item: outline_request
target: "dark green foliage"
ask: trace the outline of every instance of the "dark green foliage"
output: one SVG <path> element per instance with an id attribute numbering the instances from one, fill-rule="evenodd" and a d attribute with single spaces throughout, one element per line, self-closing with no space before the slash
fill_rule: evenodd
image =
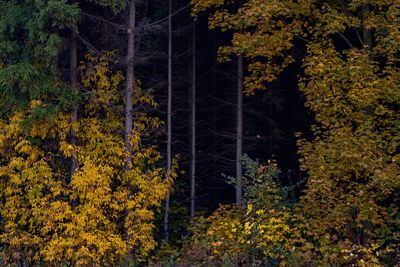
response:
<path id="1" fill-rule="evenodd" d="M 30 100 L 48 98 L 50 93 L 49 101 L 65 106 L 66 98 L 62 92 L 69 91 L 66 87 L 62 88 L 62 82 L 59 77 L 58 66 L 58 58 L 63 40 L 62 32 L 75 31 L 80 12 L 77 4 L 70 4 L 66 1 L 57 0 L 49 1 L 0 1 L 0 92 L 1 98 L 0 105 L 1 113 L 26 107 Z"/>

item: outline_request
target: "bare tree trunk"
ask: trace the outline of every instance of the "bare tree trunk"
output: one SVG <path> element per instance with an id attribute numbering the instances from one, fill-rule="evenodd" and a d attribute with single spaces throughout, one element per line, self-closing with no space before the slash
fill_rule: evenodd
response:
<path id="1" fill-rule="evenodd" d="M 218 129 L 217 124 L 218 123 L 217 114 L 218 109 L 217 108 L 220 104 L 221 103 L 217 101 L 218 98 L 216 82 L 217 72 L 217 65 L 215 61 L 214 60 L 212 67 L 212 78 L 211 83 L 213 100 L 212 105 L 212 160 L 212 175 L 214 176 L 221 171 L 219 169 L 217 166 L 218 163 L 217 158 L 217 142 L 218 144 L 217 133 Z M 213 43 L 212 47 L 213 51 L 217 51 L 216 37 L 213 38 Z"/>
<path id="2" fill-rule="evenodd" d="M 126 62 L 126 77 L 125 106 L 125 131 L 124 135 L 125 141 L 125 148 L 127 152 L 127 156 L 125 166 L 126 171 L 130 170 L 132 163 L 132 149 L 130 140 L 133 130 L 133 100 L 132 100 L 135 89 L 134 60 L 135 62 L 135 38 L 136 10 L 136 0 L 131 0 L 129 6 L 129 15 L 127 32 L 128 38 Z M 128 233 L 128 229 L 126 229 L 127 234 L 127 238 L 130 239 L 131 237 Z M 128 217 L 132 211 L 128 209 Z M 133 256 L 133 251 L 131 251 L 129 256 Z"/>
<path id="3" fill-rule="evenodd" d="M 126 92 L 125 99 L 126 97 L 125 118 L 125 148 L 128 154 L 126 161 L 126 166 L 127 170 L 130 167 L 132 159 L 131 156 L 132 148 L 130 142 L 130 138 L 132 133 L 133 127 L 133 120 L 132 115 L 133 105 L 132 100 L 134 89 L 135 83 L 134 70 L 135 48 L 135 31 L 136 11 L 135 0 L 131 0 L 129 8 L 129 16 L 128 27 L 127 31 L 128 37 L 127 56 L 126 61 L 127 64 L 126 69 Z"/>
<path id="4" fill-rule="evenodd" d="M 169 0 L 169 5 L 168 28 L 168 91 L 167 124 L 167 177 L 170 177 L 171 173 L 172 165 L 172 153 L 171 149 L 172 141 L 172 85 L 172 0 Z M 170 200 L 170 196 L 168 195 L 165 203 L 164 222 L 164 239 L 167 243 L 169 240 L 169 218 Z"/>
<path id="5" fill-rule="evenodd" d="M 77 44 L 76 35 L 73 31 L 71 34 L 70 63 L 70 83 L 71 87 L 75 90 L 78 90 L 77 77 Z M 78 109 L 76 104 L 74 103 L 72 106 L 70 121 L 72 125 L 78 122 L 77 114 L 78 112 L 77 109 Z M 74 175 L 78 167 L 78 162 L 77 158 L 75 154 L 71 157 L 71 164 L 70 169 L 71 177 Z M 70 134 L 70 144 L 74 146 L 78 145 L 77 144 L 77 139 L 76 135 L 72 126 L 71 125 Z"/>
<path id="6" fill-rule="evenodd" d="M 236 145 L 236 177 L 237 181 L 236 188 L 236 203 L 240 206 L 242 203 L 242 164 L 241 160 L 243 152 L 243 57 L 241 54 L 238 59 L 238 73 L 237 80 L 238 78 L 237 97 L 237 122 Z"/>
<path id="7" fill-rule="evenodd" d="M 361 11 L 362 13 L 362 23 L 363 37 L 363 41 L 365 48 L 366 46 L 368 50 L 370 50 L 372 46 L 372 35 L 371 31 L 366 25 L 366 21 L 369 15 L 370 11 L 369 5 L 368 4 L 364 4 Z"/>
<path id="8" fill-rule="evenodd" d="M 194 217 L 195 213 L 196 189 L 196 25 L 193 21 L 192 38 L 192 60 L 191 65 L 192 63 L 191 70 L 191 90 L 189 102 L 191 107 L 190 108 L 190 163 L 190 216 Z"/>

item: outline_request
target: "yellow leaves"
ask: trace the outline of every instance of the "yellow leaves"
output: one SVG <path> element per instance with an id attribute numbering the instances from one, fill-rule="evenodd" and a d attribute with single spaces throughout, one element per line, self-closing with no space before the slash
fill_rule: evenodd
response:
<path id="1" fill-rule="evenodd" d="M 209 225 L 205 232 L 205 236 L 195 231 L 195 236 L 192 238 L 198 242 L 206 242 L 209 246 L 210 260 L 217 261 L 226 257 L 239 260 L 246 260 L 246 254 L 255 249 L 259 252 L 270 257 L 281 257 L 273 252 L 277 248 L 288 248 L 291 243 L 291 229 L 288 224 L 290 213 L 271 209 L 269 214 L 261 209 L 254 209 L 254 204 L 248 203 L 244 209 L 239 209 L 233 206 L 222 206 L 207 219 Z"/>
<path id="2" fill-rule="evenodd" d="M 275 212 L 275 210 L 273 209 L 271 209 L 268 211 L 270 214 L 274 214 Z"/>
<path id="3" fill-rule="evenodd" d="M 72 145 L 65 141 L 61 141 L 60 144 L 60 151 L 62 151 L 66 157 L 70 157 L 72 156 L 74 151 L 74 147 Z"/>
<path id="4" fill-rule="evenodd" d="M 21 126 L 23 121 L 44 105 L 42 101 L 36 100 L 32 101 L 29 110 L 15 114 L 0 121 L 0 154 L 2 161 L 0 168 L 0 187 L 1 191 L 0 216 L 4 222 L 1 239 L 8 247 L 6 259 L 12 262 L 13 254 L 22 255 L 32 261 L 32 266 L 38 262 L 56 266 L 63 262 L 77 266 L 112 266 L 118 264 L 128 251 L 134 251 L 136 259 L 143 258 L 155 247 L 154 230 L 155 208 L 160 207 L 167 194 L 176 175 L 177 161 L 173 161 L 173 171 L 166 180 L 165 170 L 159 167 L 161 158 L 156 146 L 143 144 L 142 139 L 152 135 L 162 123 L 159 119 L 150 117 L 143 111 L 135 113 L 135 127 L 131 140 L 133 161 L 129 172 L 125 168 L 127 153 L 124 142 L 123 131 L 123 100 L 118 92 L 123 81 L 123 73 L 114 71 L 112 65 L 113 53 L 105 53 L 102 58 L 87 57 L 89 62 L 82 67 L 83 72 L 82 83 L 90 93 L 82 106 L 79 121 L 73 125 L 70 124 L 70 116 L 66 111 L 54 115 L 54 121 L 32 124 L 26 129 Z M 157 105 L 151 94 L 134 95 L 134 104 L 154 107 Z M 74 175 L 70 178 L 69 163 L 71 156 L 77 156 L 79 166 Z M 72 146 L 68 141 L 71 125 L 79 142 Z"/>
<path id="5" fill-rule="evenodd" d="M 104 52 L 99 59 L 88 54 L 87 57 L 88 62 L 80 67 L 86 73 L 83 76 L 81 81 L 85 88 L 91 91 L 89 98 L 89 102 L 87 103 L 86 110 L 92 117 L 98 116 L 98 110 L 104 110 L 107 114 L 108 118 L 116 118 L 113 114 L 116 110 L 111 107 L 122 103 L 118 91 L 124 78 L 123 74 L 119 71 L 115 72 L 112 69 L 111 62 L 117 58 L 115 52 Z M 120 107 L 120 112 L 122 112 L 122 107 Z"/>
<path id="6" fill-rule="evenodd" d="M 29 142 L 25 140 L 21 140 L 23 141 L 17 143 L 15 146 L 15 150 L 20 153 L 27 154 L 29 154 L 32 150 L 32 148 Z"/>
<path id="7" fill-rule="evenodd" d="M 342 243 L 342 248 L 340 251 L 340 255 L 344 261 L 344 263 L 351 264 L 364 267 L 370 267 L 368 266 L 375 267 L 381 266 L 379 259 L 379 244 L 373 243 L 370 245 L 363 246 L 361 245 L 353 245 L 347 241 Z"/>
<path id="8" fill-rule="evenodd" d="M 107 264 L 117 264 L 119 260 L 127 251 L 127 245 L 116 235 L 111 233 L 101 232 L 81 232 L 76 229 L 72 230 L 70 232 L 71 236 L 67 238 L 65 237 L 53 240 L 51 242 L 45 249 L 44 252 L 45 259 L 51 262 L 58 262 L 61 258 L 74 259 L 75 265 L 78 266 L 97 266 Z"/>
<path id="9" fill-rule="evenodd" d="M 260 209 L 255 212 L 257 214 L 255 215 L 261 216 L 266 212 L 262 209 Z"/>
<path id="10" fill-rule="evenodd" d="M 249 222 L 245 222 L 244 227 L 244 234 L 247 235 L 251 235 L 251 231 L 253 227 L 253 224 L 252 226 Z"/>
<path id="11" fill-rule="evenodd" d="M 253 208 L 253 206 L 250 202 L 248 205 L 247 203 L 247 212 L 248 214 L 252 212 Z"/>
<path id="12" fill-rule="evenodd" d="M 252 94 L 255 90 L 264 89 L 266 83 L 275 80 L 278 76 L 287 66 L 293 62 L 292 57 L 288 53 L 294 45 L 293 40 L 299 35 L 306 37 L 303 31 L 303 27 L 308 23 L 307 19 L 311 12 L 312 8 L 312 1 L 303 1 L 299 2 L 291 1 L 278 1 L 272 0 L 264 1 L 254 0 L 248 1 L 238 8 L 236 13 L 222 6 L 226 1 L 197 0 L 192 2 L 193 6 L 193 13 L 196 14 L 210 7 L 216 7 L 209 19 L 209 24 L 210 28 L 219 28 L 223 31 L 232 30 L 233 34 L 231 45 L 222 47 L 218 51 L 218 61 L 228 61 L 231 56 L 235 56 L 243 54 L 248 60 L 249 64 L 249 75 L 245 79 L 246 92 Z"/>
<path id="13" fill-rule="evenodd" d="M 306 71 L 308 83 L 302 85 L 301 89 L 307 96 L 307 103 L 316 113 L 316 118 L 319 123 L 323 124 L 323 128 L 314 129 L 317 138 L 307 144 L 301 146 L 300 152 L 304 157 L 302 161 L 303 168 L 310 174 L 309 187 L 306 191 L 306 196 L 302 202 L 306 211 L 315 223 L 312 228 L 317 233 L 330 231 L 334 229 L 339 232 L 343 231 L 349 221 L 355 221 L 355 227 L 371 236 L 376 236 L 379 229 L 385 228 L 382 218 L 390 218 L 385 214 L 386 207 L 377 204 L 379 198 L 390 193 L 397 179 L 398 171 L 389 171 L 384 174 L 379 170 L 393 170 L 389 160 L 395 152 L 389 150 L 387 144 L 398 143 L 389 132 L 393 133 L 399 129 L 392 122 L 398 121 L 400 117 L 392 115 L 393 96 L 398 94 L 398 86 L 392 82 L 395 78 L 393 72 L 378 68 L 378 62 L 374 61 L 369 51 L 361 49 L 350 49 L 344 52 L 339 52 L 332 49 L 332 44 L 320 42 L 322 44 L 309 46 L 310 57 L 306 60 Z M 374 203 L 368 203 L 365 198 L 357 195 L 359 191 L 363 191 Z M 366 229 L 365 224 L 375 225 L 373 230 Z M 321 74 L 319 66 L 322 62 L 325 66 Z M 392 101 L 386 98 L 387 94 L 392 95 Z M 373 208 L 373 210 L 366 208 L 364 203 Z M 384 182 L 390 176 L 391 183 Z M 377 181 L 382 184 L 377 185 Z"/>
<path id="14" fill-rule="evenodd" d="M 192 0 L 191 2 L 193 6 L 192 9 L 192 13 L 193 15 L 197 15 L 200 12 L 212 6 L 217 6 L 217 7 L 222 5 L 227 1 L 225 0 Z"/>
<path id="15" fill-rule="evenodd" d="M 310 176 L 305 194 L 302 198 L 299 209 L 294 212 L 271 205 L 272 201 L 266 201 L 261 204 L 249 202 L 242 213 L 234 209 L 221 208 L 208 219 L 210 226 L 205 239 L 212 244 L 212 257 L 222 259 L 225 254 L 236 260 L 239 254 L 257 248 L 270 257 L 281 258 L 271 252 L 277 247 L 301 259 L 297 265 L 380 266 L 379 249 L 373 245 L 376 239 L 384 239 L 386 243 L 399 239 L 391 233 L 398 224 L 398 204 L 392 194 L 399 191 L 399 128 L 400 78 L 399 59 L 400 43 L 399 20 L 400 10 L 397 1 L 344 1 L 339 5 L 337 1 L 299 1 L 249 0 L 237 8 L 230 9 L 226 2 L 221 0 L 192 0 L 195 14 L 211 7 L 216 8 L 210 19 L 210 27 L 233 31 L 232 45 L 219 48 L 219 60 L 223 61 L 243 53 L 248 63 L 249 76 L 245 79 L 246 91 L 250 94 L 277 78 L 282 71 L 293 62 L 290 51 L 296 41 L 307 43 L 307 51 L 303 61 L 304 74 L 298 86 L 307 98 L 306 105 L 315 113 L 317 125 L 313 129 L 316 138 L 311 141 L 299 140 L 302 168 Z M 360 33 L 360 28 L 371 33 L 373 39 L 371 48 L 361 37 L 359 41 L 352 38 Z M 298 220 L 293 228 L 292 216 Z M 332 232 L 338 233 L 334 235 L 325 235 Z"/>
<path id="16" fill-rule="evenodd" d="M 83 202 L 88 201 L 99 209 L 103 203 L 109 202 L 108 196 L 111 191 L 111 174 L 112 176 L 111 168 L 104 166 L 97 166 L 89 161 L 81 162 L 81 167 L 76 174 L 72 177 L 71 181 L 71 185 L 74 190 L 74 192 Z"/>
<path id="17" fill-rule="evenodd" d="M 44 103 L 40 100 L 32 100 L 29 105 L 30 109 L 33 110 L 38 107 L 42 106 L 43 104 Z"/>
<path id="18" fill-rule="evenodd" d="M 111 77 L 112 87 L 117 88 L 121 83 L 124 79 L 123 73 L 122 72 L 118 72 L 116 73 Z"/>
<path id="19" fill-rule="evenodd" d="M 325 66 L 321 61 L 318 65 L 317 63 L 316 70 L 322 73 L 323 71 L 324 73 L 324 68 Z"/>
<path id="20" fill-rule="evenodd" d="M 283 265 L 288 263 L 286 257 L 295 244 L 302 239 L 294 219 L 296 213 L 285 206 L 278 187 L 272 178 L 279 174 L 275 161 L 269 161 L 265 166 L 244 157 L 246 174 L 243 178 L 245 204 L 241 207 L 233 206 L 222 206 L 208 218 L 200 218 L 198 224 L 191 227 L 193 234 L 191 241 L 192 249 L 198 248 L 200 244 L 208 249 L 204 253 L 208 263 L 218 265 L 226 259 L 230 259 L 234 262 L 240 262 L 244 267 L 251 263 L 247 259 L 252 258 L 251 264 L 260 259 L 260 263 L 266 259 L 277 260 Z"/>

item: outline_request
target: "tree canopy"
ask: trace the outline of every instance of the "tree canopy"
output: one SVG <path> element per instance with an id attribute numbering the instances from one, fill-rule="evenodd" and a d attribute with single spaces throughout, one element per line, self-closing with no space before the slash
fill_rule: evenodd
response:
<path id="1" fill-rule="evenodd" d="M 15 266 L 400 266 L 400 0 L 260 0 L 125 1 L 107 0 L 69 1 L 63 0 L 0 0 L 0 265 Z"/>

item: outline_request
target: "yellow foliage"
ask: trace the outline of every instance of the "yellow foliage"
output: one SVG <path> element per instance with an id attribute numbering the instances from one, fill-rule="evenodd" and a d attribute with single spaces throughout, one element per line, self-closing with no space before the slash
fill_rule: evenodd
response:
<path id="1" fill-rule="evenodd" d="M 141 140 L 153 134 L 161 123 L 157 118 L 149 117 L 142 111 L 133 114 L 135 122 L 131 140 L 132 152 L 132 164 L 127 171 L 125 165 L 127 154 L 124 144 L 123 127 L 123 102 L 118 92 L 123 82 L 122 73 L 113 71 L 111 63 L 114 54 L 106 51 L 101 58 L 87 57 L 88 62 L 81 67 L 85 73 L 81 82 L 88 94 L 83 103 L 79 121 L 72 126 L 79 141 L 75 147 L 68 142 L 70 126 L 68 113 L 61 112 L 51 121 L 30 123 L 27 129 L 23 129 L 23 121 L 29 119 L 34 109 L 44 104 L 40 101 L 32 101 L 28 110 L 13 114 L 8 118 L 0 121 L 0 187 L 3 201 L 0 207 L 2 220 L 1 243 L 7 245 L 4 255 L 6 262 L 24 262 L 29 265 L 70 263 L 76 266 L 100 266 L 117 264 L 130 253 L 138 260 L 146 256 L 156 245 L 153 234 L 154 228 L 155 209 L 159 207 L 169 191 L 175 172 L 169 179 L 165 179 L 166 173 L 159 163 L 161 156 L 154 145 L 147 145 Z M 156 105 L 152 97 L 147 94 L 135 97 L 135 105 Z M 68 162 L 72 156 L 78 157 L 79 169 L 70 178 Z"/>
<path id="2" fill-rule="evenodd" d="M 242 266 L 258 266 L 265 263 L 264 259 L 272 260 L 281 258 L 285 256 L 284 251 L 290 250 L 298 241 L 293 223 L 293 216 L 290 210 L 283 205 L 283 201 L 278 192 L 277 186 L 271 178 L 275 175 L 277 170 L 274 163 L 264 166 L 255 166 L 254 162 L 247 159 L 247 164 L 255 168 L 256 174 L 251 179 L 246 177 L 254 170 L 248 170 L 245 175 L 244 180 L 249 179 L 249 183 L 245 182 L 245 204 L 242 208 L 235 205 L 222 206 L 209 217 L 201 219 L 191 227 L 193 235 L 190 241 L 190 245 L 185 248 L 180 262 L 184 262 L 187 257 L 191 257 L 193 262 L 200 263 L 204 266 L 220 266 L 224 264 L 231 266 L 238 264 Z M 194 251 L 202 249 L 206 247 L 205 258 L 198 257 Z M 281 261 L 282 265 L 288 261 Z M 198 258 L 193 258 L 193 253 Z"/>

